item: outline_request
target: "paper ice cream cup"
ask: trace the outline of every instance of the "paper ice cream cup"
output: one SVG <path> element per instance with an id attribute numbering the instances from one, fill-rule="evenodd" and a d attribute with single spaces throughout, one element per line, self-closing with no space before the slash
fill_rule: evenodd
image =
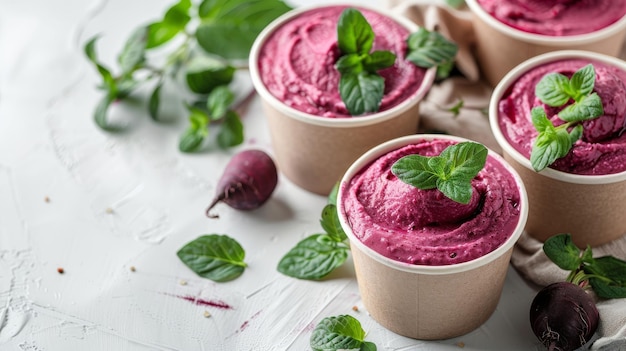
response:
<path id="1" fill-rule="evenodd" d="M 499 125 L 498 103 L 509 87 L 522 75 L 534 67 L 550 62 L 568 59 L 582 58 L 606 63 L 626 71 L 626 62 L 613 57 L 590 52 L 566 50 L 544 54 L 528 60 L 517 66 L 507 74 L 495 88 L 490 101 L 489 111 L 490 125 L 496 140 L 502 149 L 504 157 L 520 175 L 526 187 L 529 201 L 529 213 L 526 230 L 530 236 L 542 242 L 554 235 L 561 233 L 570 233 L 575 244 L 581 248 L 600 245 L 614 240 L 626 234 L 626 172 L 603 175 L 583 175 L 567 173 L 547 167 L 540 172 L 534 171 L 530 161 L 509 143 Z"/>
<path id="2" fill-rule="evenodd" d="M 602 29 L 585 34 L 566 36 L 552 36 L 530 33 L 511 27 L 495 18 L 481 7 L 476 0 L 466 0 L 467 4 L 474 16 L 474 28 L 476 40 L 476 55 L 479 65 L 486 80 L 493 86 L 497 85 L 500 79 L 516 66 L 526 60 L 544 53 L 560 50 L 582 50 L 594 52 L 616 57 L 620 53 L 626 34 L 626 16 L 620 20 Z"/>
<path id="3" fill-rule="evenodd" d="M 415 135 L 395 139 L 384 143 L 368 151 L 352 164 L 342 179 L 337 201 L 340 222 L 349 239 L 359 290 L 365 307 L 374 320 L 392 332 L 412 338 L 429 340 L 450 338 L 460 336 L 470 332 L 482 325 L 493 313 L 499 301 L 514 245 L 522 234 L 526 219 L 528 206 L 523 183 L 513 169 L 495 152 L 489 151 L 489 155 L 495 158 L 514 178 L 520 194 L 520 209 L 518 222 L 513 231 L 505 242 L 494 250 L 478 258 L 458 264 L 444 265 L 415 265 L 394 260 L 382 255 L 366 245 L 354 234 L 348 221 L 343 204 L 345 195 L 343 189 L 357 173 L 370 163 L 389 152 L 419 141 L 437 139 L 445 139 L 457 141 L 466 141 L 466 139 L 444 135 Z"/>
<path id="4" fill-rule="evenodd" d="M 407 99 L 387 110 L 369 115 L 344 118 L 326 118 L 302 112 L 285 104 L 271 94 L 261 80 L 258 64 L 260 50 L 268 38 L 275 30 L 295 17 L 319 6 L 295 9 L 278 18 L 264 29 L 257 38 L 251 50 L 249 65 L 253 85 L 262 99 L 262 107 L 267 120 L 274 154 L 279 169 L 291 182 L 308 191 L 318 194 L 327 195 L 353 161 L 370 148 L 387 140 L 416 133 L 419 121 L 419 104 L 433 84 L 436 73 L 434 69 L 429 69 L 416 92 Z M 368 9 L 390 17 L 408 29 L 410 33 L 418 29 L 414 23 L 398 15 L 378 9 Z"/>

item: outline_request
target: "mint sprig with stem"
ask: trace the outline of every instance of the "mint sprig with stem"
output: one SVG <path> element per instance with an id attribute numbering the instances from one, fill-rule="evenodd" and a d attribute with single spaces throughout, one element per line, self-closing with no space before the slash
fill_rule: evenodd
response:
<path id="1" fill-rule="evenodd" d="M 394 175 L 403 182 L 423 190 L 437 189 L 454 201 L 467 205 L 471 200 L 473 189 L 471 185 L 472 179 L 484 168 L 488 153 L 487 147 L 479 143 L 467 141 L 448 146 L 437 156 L 424 156 L 415 154 L 404 156 L 396 161 L 392 166 L 391 170 Z"/>
<path id="2" fill-rule="evenodd" d="M 341 54 L 335 65 L 340 74 L 339 90 L 341 98 L 350 114 L 354 116 L 378 111 L 384 94 L 385 85 L 384 78 L 379 75 L 378 71 L 392 66 L 395 62 L 397 55 L 389 51 L 383 50 L 371 52 L 375 36 L 371 26 L 360 12 L 353 8 L 346 8 L 340 16 L 337 26 L 337 34 L 338 44 Z M 454 66 L 454 58 L 458 49 L 457 45 L 449 41 L 439 33 L 421 28 L 416 32 L 411 34 L 407 39 L 408 50 L 406 59 L 416 65 L 425 68 L 437 66 L 437 76 L 441 79 L 446 78 Z"/>
<path id="3" fill-rule="evenodd" d="M 626 298 L 626 261 L 621 260 L 611 256 L 593 257 L 592 249 L 589 245 L 583 250 L 579 249 L 572 241 L 571 234 L 563 233 L 551 237 L 546 240 L 543 245 L 543 250 L 548 258 L 560 268 L 564 270 L 571 271 L 565 281 L 581 286 L 586 286 L 587 283 L 600 298 L 610 299 L 615 298 Z"/>
<path id="4" fill-rule="evenodd" d="M 194 3 L 190 0 L 180 0 L 167 9 L 162 18 L 138 27 L 126 41 L 117 59 L 119 69 L 117 73 L 100 61 L 96 53 L 97 35 L 88 40 L 84 47 L 86 57 L 94 65 L 102 80 L 99 88 L 105 93 L 93 112 L 95 123 L 105 131 L 121 131 L 124 126 L 110 122 L 108 114 L 113 102 L 127 99 L 132 94 L 147 85 L 150 92 L 147 105 L 148 114 L 156 122 L 161 121 L 161 101 L 167 91 L 164 86 L 172 81 L 183 79 L 192 97 L 181 98 L 189 113 L 189 127 L 179 141 L 179 149 L 184 152 L 197 151 L 209 134 L 209 125 L 215 125 L 219 131 L 216 140 L 219 147 L 228 148 L 241 144 L 243 140 L 243 127 L 232 101 L 224 101 L 220 105 L 229 105 L 226 113 L 217 113 L 210 105 L 209 99 L 234 94 L 231 88 L 236 70 L 248 68 L 239 64 L 248 57 L 253 41 L 263 28 L 277 17 L 292 9 L 281 0 L 204 0 Z M 217 87 L 221 92 L 213 94 Z M 223 94 L 226 88 L 231 94 Z M 244 103 L 246 98 L 238 102 Z"/>
<path id="5" fill-rule="evenodd" d="M 339 315 L 323 318 L 316 326 L 310 338 L 310 346 L 315 351 L 328 351 L 349 350 L 372 351 L 378 350 L 375 344 L 364 340 L 366 334 L 362 327 L 360 322 L 355 318 L 349 315 Z"/>
<path id="6" fill-rule="evenodd" d="M 337 183 L 328 197 L 328 202 L 323 209 L 321 215 L 320 223 L 325 232 L 311 235 L 300 241 L 288 252 L 282 257 L 277 266 L 278 271 L 288 276 L 300 279 L 309 280 L 318 280 L 323 278 L 342 265 L 348 257 L 349 247 L 347 236 L 340 225 L 336 203 L 337 194 L 339 187 Z"/>
<path id="7" fill-rule="evenodd" d="M 532 123 L 538 133 L 532 147 L 530 159 L 533 169 L 538 172 L 553 164 L 556 160 L 567 155 L 576 141 L 582 137 L 583 131 L 582 122 L 596 118 L 604 114 L 601 98 L 593 91 L 596 77 L 595 68 L 591 63 L 576 71 L 570 79 L 561 73 L 551 73 L 544 76 L 535 87 L 535 95 L 545 104 L 552 107 L 558 107 L 566 105 L 571 101 L 573 102 L 561 110 L 557 115 L 564 123 L 556 126 L 549 120 L 543 107 L 539 106 L 533 107 L 531 111 L 531 117 Z"/>
<path id="8" fill-rule="evenodd" d="M 355 116 L 378 111 L 384 94 L 385 81 L 376 71 L 393 66 L 397 56 L 393 52 L 383 50 L 371 52 L 375 36 L 371 26 L 360 12 L 353 8 L 346 8 L 341 13 L 337 26 L 337 34 L 338 44 L 341 54 L 335 65 L 336 69 L 340 72 L 339 92 L 342 99 L 351 115 Z"/>

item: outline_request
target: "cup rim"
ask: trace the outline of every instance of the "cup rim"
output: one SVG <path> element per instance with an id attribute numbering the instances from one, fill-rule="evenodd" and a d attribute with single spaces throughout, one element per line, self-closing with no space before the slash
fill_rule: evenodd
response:
<path id="1" fill-rule="evenodd" d="M 603 62 L 603 63 L 618 67 L 626 72 L 626 62 L 614 57 L 602 54 L 580 50 L 560 50 L 539 55 L 525 61 L 516 66 L 503 77 L 494 89 L 490 99 L 489 108 L 489 121 L 492 132 L 496 140 L 505 153 L 511 156 L 515 161 L 534 173 L 541 174 L 553 179 L 576 184 L 586 184 L 590 185 L 599 184 L 608 184 L 622 181 L 626 181 L 626 171 L 616 173 L 600 175 L 585 175 L 569 173 L 548 167 L 537 173 L 532 166 L 530 160 L 523 155 L 510 144 L 500 128 L 498 121 L 499 117 L 498 108 L 498 104 L 501 97 L 512 83 L 532 68 L 542 64 L 565 59 L 586 59 Z"/>
<path id="2" fill-rule="evenodd" d="M 526 32 L 508 25 L 500 21 L 487 12 L 476 0 L 467 0 L 466 2 L 471 11 L 478 16 L 481 20 L 500 32 L 519 40 L 540 45 L 546 45 L 560 47 L 566 47 L 574 45 L 579 45 L 591 43 L 601 40 L 616 34 L 622 31 L 626 28 L 626 16 L 611 24 L 603 28 L 593 32 L 566 36 L 556 36 L 533 33 Z"/>
<path id="3" fill-rule="evenodd" d="M 494 250 L 482 256 L 472 260 L 456 264 L 446 265 L 423 265 L 413 264 L 397 261 L 382 255 L 366 245 L 358 238 L 354 234 L 345 216 L 343 209 L 343 190 L 354 176 L 366 166 L 376 159 L 394 150 L 419 141 L 436 140 L 450 140 L 458 142 L 471 141 L 470 139 L 449 135 L 439 134 L 416 134 L 393 139 L 378 145 L 363 154 L 352 164 L 340 180 L 339 191 L 337 195 L 337 204 L 339 220 L 341 225 L 349 239 L 351 245 L 355 246 L 362 252 L 371 258 L 393 269 L 410 273 L 430 275 L 442 275 L 466 272 L 483 266 L 492 262 L 503 255 L 513 247 L 520 237 L 525 227 L 528 215 L 528 200 L 526 190 L 522 179 L 512 166 L 497 153 L 488 148 L 488 154 L 502 164 L 513 177 L 520 193 L 520 215 L 517 224 L 509 238 L 501 245 Z"/>
<path id="4" fill-rule="evenodd" d="M 251 48 L 249 58 L 249 71 L 254 88 L 260 96 L 274 108 L 293 119 L 309 124 L 327 127 L 340 128 L 348 128 L 366 126 L 388 120 L 413 107 L 421 101 L 434 83 L 436 72 L 436 67 L 428 68 L 420 85 L 415 93 L 403 101 L 389 109 L 368 115 L 342 118 L 331 118 L 310 114 L 291 107 L 283 103 L 270 93 L 261 79 L 257 64 L 260 51 L 270 34 L 293 18 L 308 11 L 320 8 L 340 6 L 351 6 L 366 9 L 387 16 L 408 29 L 410 33 L 415 32 L 418 28 L 417 24 L 391 11 L 357 3 L 343 2 L 345 3 L 309 5 L 296 8 L 278 17 L 264 28 L 256 38 Z"/>

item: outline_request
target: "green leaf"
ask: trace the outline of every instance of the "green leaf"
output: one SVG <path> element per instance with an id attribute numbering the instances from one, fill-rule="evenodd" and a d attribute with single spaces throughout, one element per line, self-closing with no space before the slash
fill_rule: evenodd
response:
<path id="1" fill-rule="evenodd" d="M 594 67 L 592 64 L 588 64 L 575 72 L 570 80 L 569 86 L 573 93 L 572 98 L 576 101 L 578 101 L 584 96 L 591 94 L 594 88 L 596 75 Z"/>
<path id="2" fill-rule="evenodd" d="M 345 350 L 360 349 L 363 343 L 365 332 L 357 319 L 349 315 L 339 315 L 325 318 L 318 323 L 313 332 L 310 339 L 310 346 L 315 350 Z M 370 348 L 365 350 L 372 350 Z"/>
<path id="3" fill-rule="evenodd" d="M 432 189 L 436 188 L 437 184 L 438 174 L 433 170 L 429 164 L 429 157 L 418 155 L 407 155 L 396 161 L 392 166 L 392 173 L 402 181 L 405 183 L 424 190 Z"/>
<path id="4" fill-rule="evenodd" d="M 357 74 L 363 71 L 364 67 L 363 63 L 367 55 L 353 54 L 347 54 L 340 57 L 337 61 L 334 67 L 342 74 Z"/>
<path id="5" fill-rule="evenodd" d="M 543 132 L 539 133 L 533 144 L 530 157 L 532 167 L 538 172 L 544 169 L 553 163 L 554 161 L 567 155 L 572 146 L 570 135 L 565 128 L 554 128 L 551 130 L 546 130 Z"/>
<path id="6" fill-rule="evenodd" d="M 566 107 L 558 113 L 559 118 L 567 122 L 576 122 L 594 119 L 604 114 L 602 101 L 596 93 L 579 98 L 579 101 Z"/>
<path id="7" fill-rule="evenodd" d="M 285 255 L 279 262 L 277 267 L 278 271 L 288 276 L 300 279 L 313 280 L 321 279 L 343 264 L 347 258 L 348 254 L 348 248 L 344 245 L 335 241 L 329 236 L 325 234 L 314 234 L 302 240 Z"/>
<path id="8" fill-rule="evenodd" d="M 109 95 L 105 95 L 100 101 L 97 106 L 94 115 L 94 119 L 97 125 L 104 130 L 111 130 L 116 129 L 108 124 L 107 120 L 107 116 L 108 110 L 111 104 L 115 99 Z"/>
<path id="9" fill-rule="evenodd" d="M 126 42 L 122 51 L 117 58 L 122 71 L 123 76 L 132 74 L 136 69 L 139 66 L 145 61 L 145 52 L 149 29 L 146 25 L 138 28 L 134 31 Z"/>
<path id="10" fill-rule="evenodd" d="M 580 250 L 573 242 L 570 234 L 558 234 L 546 239 L 543 245 L 543 250 L 547 257 L 559 267 L 565 270 L 573 270 L 578 269 L 582 261 L 580 255 L 581 255 Z"/>
<path id="11" fill-rule="evenodd" d="M 85 54 L 89 60 L 93 63 L 100 75 L 103 81 L 104 88 L 108 91 L 108 94 L 113 96 L 117 95 L 117 84 L 113 76 L 108 68 L 107 68 L 98 61 L 97 55 L 95 47 L 99 36 L 93 36 L 85 45 L 84 50 Z"/>
<path id="12" fill-rule="evenodd" d="M 361 12 L 353 8 L 345 8 L 342 12 L 339 18 L 337 26 L 337 36 L 339 48 L 342 54 L 368 54 L 372 48 L 375 36 L 372 28 Z"/>
<path id="13" fill-rule="evenodd" d="M 548 118 L 545 111 L 543 107 L 538 106 L 531 109 L 531 120 L 536 130 L 540 133 L 548 131 L 553 131 L 554 127 Z"/>
<path id="14" fill-rule="evenodd" d="M 433 31 L 429 31 L 424 28 L 419 28 L 417 32 L 411 33 L 407 40 L 408 50 L 406 59 L 418 66 L 426 68 L 447 64 L 454 60 L 459 47 L 454 43 L 448 40 L 438 32 Z"/>
<path id="15" fill-rule="evenodd" d="M 445 148 L 438 156 L 429 157 L 418 155 L 408 155 L 401 158 L 392 165 L 391 171 L 402 181 L 408 184 L 424 190 L 436 188 L 449 198 L 459 203 L 466 204 L 471 200 L 472 191 L 471 180 L 483 169 L 487 159 L 488 151 L 484 145 L 472 142 L 461 142 Z"/>
<path id="16" fill-rule="evenodd" d="M 455 62 L 453 61 L 448 61 L 450 62 L 445 62 L 440 64 L 437 66 L 436 79 L 438 80 L 442 80 L 450 76 L 451 73 L 455 66 Z"/>
<path id="17" fill-rule="evenodd" d="M 226 235 L 211 234 L 201 236 L 183 246 L 177 253 L 180 260 L 198 275 L 212 280 L 218 282 L 223 282 L 235 279 L 242 274 L 246 266 L 244 262 L 245 252 L 238 242 Z"/>
<path id="18" fill-rule="evenodd" d="M 154 120 L 158 120 L 158 111 L 160 103 L 160 91 L 162 87 L 162 82 L 159 82 L 154 89 L 151 94 L 149 99 L 148 108 L 150 117 Z"/>
<path id="19" fill-rule="evenodd" d="M 207 106 L 211 120 L 218 120 L 224 117 L 228 110 L 232 104 L 235 98 L 234 93 L 226 85 L 222 85 L 217 87 L 212 90 L 207 99 Z"/>
<path id="20" fill-rule="evenodd" d="M 458 8 L 462 6 L 466 2 L 463 0 L 446 0 L 446 4 L 454 8 Z"/>
<path id="21" fill-rule="evenodd" d="M 152 23 L 148 27 L 148 36 L 146 48 L 153 48 L 161 45 L 169 41 L 182 31 L 189 22 L 191 18 L 189 15 L 189 10 L 191 7 L 191 0 L 182 0 L 168 9 L 162 21 Z"/>
<path id="22" fill-rule="evenodd" d="M 538 83 L 535 88 L 535 95 L 544 103 L 550 106 L 556 107 L 557 106 L 561 106 L 568 102 L 571 97 L 570 81 L 567 77 L 559 73 L 551 73 L 544 76 Z"/>
<path id="23" fill-rule="evenodd" d="M 389 51 L 375 51 L 370 54 L 366 56 L 363 62 L 364 69 L 372 73 L 374 73 L 379 70 L 387 68 L 393 66 L 396 59 L 396 55 Z"/>
<path id="24" fill-rule="evenodd" d="M 455 105 L 448 109 L 448 111 L 452 112 L 455 117 L 457 117 L 460 113 L 464 105 L 464 100 L 460 99 L 459 99 Z"/>
<path id="25" fill-rule="evenodd" d="M 223 118 L 223 122 L 217 136 L 217 140 L 218 144 L 221 148 L 227 148 L 239 145 L 243 142 L 244 138 L 243 131 L 243 125 L 240 120 L 239 115 L 234 111 L 228 110 Z"/>
<path id="26" fill-rule="evenodd" d="M 192 152 L 198 149 L 208 134 L 208 130 L 209 116 L 202 110 L 192 106 L 188 106 L 188 110 L 190 111 L 189 120 L 189 127 L 181 137 L 179 144 L 179 150 L 183 152 Z"/>
<path id="27" fill-rule="evenodd" d="M 282 1 L 274 0 L 205 0 L 200 4 L 199 11 L 201 22 L 195 33 L 198 43 L 205 51 L 222 57 L 226 59 L 247 59 L 254 39 L 272 20 L 292 9 Z"/>
<path id="28" fill-rule="evenodd" d="M 604 299 L 619 298 L 626 298 L 626 287 L 624 286 L 613 285 L 607 282 L 597 278 L 590 278 L 589 282 L 592 287 L 594 291 L 599 297 Z"/>
<path id="29" fill-rule="evenodd" d="M 216 87 L 229 84 L 233 79 L 235 71 L 235 68 L 205 56 L 195 56 L 188 64 L 186 74 L 186 81 L 191 91 L 200 94 L 208 94 Z"/>
<path id="30" fill-rule="evenodd" d="M 598 257 L 593 260 L 593 264 L 598 271 L 602 273 L 602 275 L 612 280 L 616 283 L 625 287 L 626 287 L 626 262 L 612 256 L 604 256 L 602 257 Z"/>
<path id="31" fill-rule="evenodd" d="M 363 71 L 357 74 L 345 74 L 341 76 L 339 87 L 340 95 L 347 108 L 351 115 L 355 116 L 378 111 L 380 106 L 381 101 L 384 94 L 384 79 L 376 74 Z"/>
<path id="32" fill-rule="evenodd" d="M 348 239 L 339 221 L 338 210 L 335 204 L 327 204 L 322 211 L 320 223 L 322 227 L 326 232 L 330 238 L 332 238 L 334 241 L 341 242 Z"/>
<path id="33" fill-rule="evenodd" d="M 366 341 L 365 340 L 361 346 L 360 351 L 377 351 L 377 347 L 374 343 Z"/>

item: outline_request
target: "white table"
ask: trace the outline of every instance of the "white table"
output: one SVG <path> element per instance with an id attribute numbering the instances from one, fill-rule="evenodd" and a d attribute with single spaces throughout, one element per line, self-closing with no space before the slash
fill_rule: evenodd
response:
<path id="1" fill-rule="evenodd" d="M 99 57 L 112 66 L 128 33 L 138 25 L 159 17 L 171 2 L 163 0 L 105 1 L 0 1 L 0 350 L 46 351 L 91 350 L 308 350 L 311 331 L 323 317 L 349 313 L 361 321 L 369 339 L 381 350 L 540 350 L 528 324 L 528 309 L 535 292 L 511 267 L 501 300 L 493 316 L 479 329 L 463 337 L 433 342 L 408 339 L 385 330 L 369 317 L 361 302 L 351 260 L 322 282 L 302 281 L 284 276 L 275 270 L 280 257 L 304 237 L 320 231 L 319 215 L 327 199 L 299 189 L 282 176 L 271 200 L 260 210 L 246 213 L 236 211 L 222 204 L 215 208 L 220 219 L 208 219 L 203 215 L 222 169 L 235 151 L 256 146 L 271 153 L 268 133 L 257 96 L 244 117 L 246 142 L 232 151 L 213 150 L 195 155 L 177 152 L 178 137 L 188 124 L 183 106 L 169 105 L 170 123 L 151 122 L 144 106 L 145 95 L 114 107 L 111 114 L 130 123 L 126 132 L 114 134 L 97 129 L 91 116 L 102 93 L 95 88 L 100 79 L 81 51 L 86 39 L 100 32 Z M 198 236 L 210 233 L 228 234 L 244 246 L 248 267 L 241 277 L 229 283 L 217 283 L 198 277 L 175 256 L 178 249 Z M 196 305 L 183 297 L 200 298 L 209 305 Z"/>

